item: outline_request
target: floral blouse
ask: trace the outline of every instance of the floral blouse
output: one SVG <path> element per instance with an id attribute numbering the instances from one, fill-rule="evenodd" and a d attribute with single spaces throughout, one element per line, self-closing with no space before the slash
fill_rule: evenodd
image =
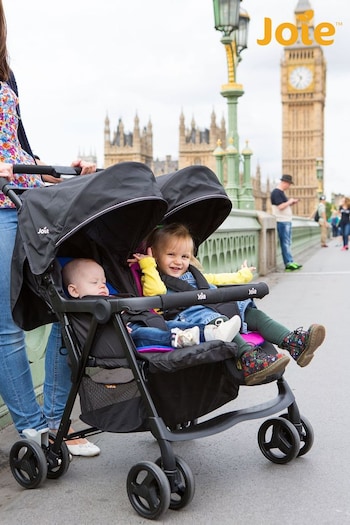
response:
<path id="1" fill-rule="evenodd" d="M 23 150 L 17 136 L 17 132 L 19 117 L 16 111 L 16 107 L 18 103 L 18 98 L 16 95 L 5 82 L 0 82 L 0 162 L 15 164 L 35 164 L 34 159 L 27 153 Z M 42 186 L 43 184 L 40 175 L 14 174 L 14 181 L 9 184 L 25 188 Z M 15 206 L 9 198 L 0 191 L 0 208 L 14 208 Z"/>

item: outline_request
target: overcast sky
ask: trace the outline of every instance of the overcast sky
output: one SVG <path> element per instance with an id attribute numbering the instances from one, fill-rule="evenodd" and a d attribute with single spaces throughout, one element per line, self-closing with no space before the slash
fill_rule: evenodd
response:
<path id="1" fill-rule="evenodd" d="M 22 117 L 33 148 L 47 164 L 68 164 L 81 153 L 96 153 L 100 167 L 103 163 L 104 119 L 109 115 L 112 131 L 116 128 L 119 117 L 124 121 L 125 131 L 132 131 L 136 112 L 142 128 L 152 121 L 154 157 L 163 160 L 168 153 L 177 160 L 179 116 L 182 110 L 188 127 L 193 117 L 200 130 L 210 126 L 210 115 L 214 109 L 219 124 L 223 115 L 227 121 L 227 105 L 220 93 L 221 85 L 227 82 L 226 53 L 220 41 L 221 33 L 214 29 L 213 0 L 62 0 L 55 2 L 48 0 L 3 0 L 8 26 L 8 45 L 12 66 L 19 86 Z M 250 15 L 248 48 L 242 54 L 243 59 L 238 68 L 237 81 L 242 84 L 245 92 L 238 102 L 238 127 L 241 150 L 247 139 L 253 152 L 252 173 L 260 163 L 263 179 L 278 180 L 281 174 L 281 123 L 280 62 L 283 52 L 282 46 L 274 41 L 264 47 L 255 41 L 263 37 L 264 17 L 272 18 L 273 28 L 283 22 L 294 22 L 294 11 L 298 0 L 243 0 L 241 5 Z M 323 48 L 327 63 L 327 90 L 325 120 L 325 189 L 329 199 L 332 191 L 350 195 L 349 142 L 350 96 L 350 13 L 349 0 L 309 0 L 315 12 L 315 24 L 326 21 L 336 25 L 335 42 Z"/>

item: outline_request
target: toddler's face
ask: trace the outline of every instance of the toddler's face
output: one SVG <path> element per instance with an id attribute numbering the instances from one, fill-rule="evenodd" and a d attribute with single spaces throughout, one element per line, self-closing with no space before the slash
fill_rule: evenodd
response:
<path id="1" fill-rule="evenodd" d="M 175 277 L 179 277 L 185 273 L 188 269 L 193 252 L 193 242 L 191 238 L 187 239 L 170 239 L 163 249 L 156 257 L 157 266 L 160 272 Z"/>

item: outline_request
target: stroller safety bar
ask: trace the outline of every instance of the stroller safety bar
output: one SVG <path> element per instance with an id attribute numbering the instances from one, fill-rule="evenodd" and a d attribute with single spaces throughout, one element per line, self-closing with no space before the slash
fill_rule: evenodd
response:
<path id="1" fill-rule="evenodd" d="M 80 312 L 93 313 L 100 322 L 107 322 L 111 314 L 126 311 L 134 313 L 154 309 L 166 310 L 176 307 L 184 307 L 194 305 L 220 303 L 240 300 L 262 298 L 270 292 L 265 282 L 240 285 L 225 286 L 214 289 L 205 289 L 181 292 L 174 294 L 159 295 L 150 297 L 121 297 L 117 296 L 113 297 L 86 297 L 78 301 L 70 299 L 66 299 L 55 293 L 56 297 L 52 297 L 53 306 L 57 312 Z"/>

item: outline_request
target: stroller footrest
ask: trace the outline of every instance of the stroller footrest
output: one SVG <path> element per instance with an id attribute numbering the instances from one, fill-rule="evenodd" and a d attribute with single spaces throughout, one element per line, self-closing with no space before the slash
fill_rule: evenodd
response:
<path id="1" fill-rule="evenodd" d="M 218 340 L 203 343 L 189 347 L 175 349 L 170 352 L 141 353 L 140 356 L 149 363 L 149 373 L 166 372 L 175 372 L 182 369 L 193 367 L 198 365 L 214 363 L 233 358 L 237 360 L 237 344 L 230 342 L 223 342 Z"/>

